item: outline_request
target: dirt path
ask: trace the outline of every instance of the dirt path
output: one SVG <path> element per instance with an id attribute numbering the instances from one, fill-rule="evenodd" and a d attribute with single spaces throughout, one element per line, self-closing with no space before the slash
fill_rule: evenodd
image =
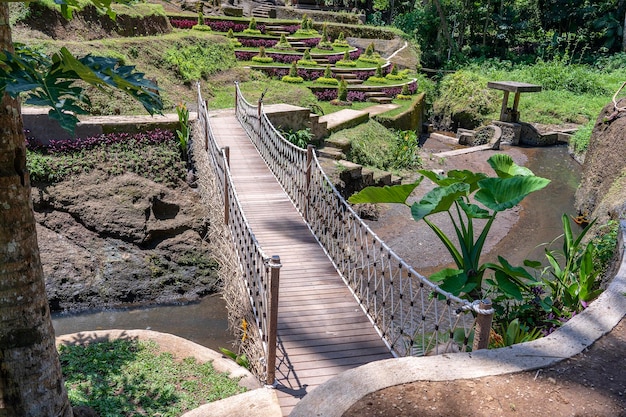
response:
<path id="1" fill-rule="evenodd" d="M 622 319 L 612 332 L 597 341 L 586 351 L 547 369 L 500 376 L 441 382 L 421 381 L 384 389 L 368 395 L 352 406 L 342 417 L 367 417 L 374 416 L 397 417 L 489 417 L 497 416 L 510 417 L 516 416 L 587 417 L 626 417 L 626 374 L 623 363 L 626 356 L 626 319 Z"/>

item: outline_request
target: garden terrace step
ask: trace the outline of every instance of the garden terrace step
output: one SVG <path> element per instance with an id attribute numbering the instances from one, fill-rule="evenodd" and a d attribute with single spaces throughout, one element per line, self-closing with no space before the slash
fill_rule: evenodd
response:
<path id="1" fill-rule="evenodd" d="M 386 97 L 386 95 L 384 92 L 380 91 L 368 91 L 364 93 L 367 98 L 382 97 Z"/>
<path id="2" fill-rule="evenodd" d="M 314 61 L 321 65 L 325 65 L 329 64 L 329 62 L 327 58 L 313 58 Z"/>
<path id="3" fill-rule="evenodd" d="M 372 97 L 368 98 L 368 100 L 369 102 L 373 102 L 381 104 L 387 104 L 392 103 L 393 99 L 389 97 Z"/>
<path id="4" fill-rule="evenodd" d="M 318 149 L 317 152 L 318 156 L 327 158 L 335 160 L 341 160 L 346 158 L 346 156 L 340 149 L 333 147 L 328 146 L 324 146 L 324 147 Z"/>
<path id="5" fill-rule="evenodd" d="M 285 36 L 289 36 L 290 34 L 290 32 L 281 30 L 268 30 L 266 27 L 265 32 L 266 34 L 276 36 L 280 36 L 284 34 Z"/>
<path id="6" fill-rule="evenodd" d="M 363 80 L 361 80 L 357 78 L 351 79 L 346 79 L 344 76 L 344 81 L 349 85 L 358 85 L 363 83 Z"/>
<path id="7" fill-rule="evenodd" d="M 331 132 L 356 126 L 369 120 L 369 113 L 362 111 L 350 109 L 345 109 L 326 115 L 320 117 L 320 122 L 327 122 L 328 131 Z"/>

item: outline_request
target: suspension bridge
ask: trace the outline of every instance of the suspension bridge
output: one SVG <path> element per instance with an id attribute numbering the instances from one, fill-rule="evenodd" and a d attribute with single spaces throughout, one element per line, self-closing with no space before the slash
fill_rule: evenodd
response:
<path id="1" fill-rule="evenodd" d="M 287 415 L 299 400 L 317 386 L 343 371 L 374 361 L 402 356 L 444 352 L 452 343 L 461 350 L 466 349 L 476 316 L 483 317 L 478 306 L 444 292 L 411 268 L 377 237 L 344 200 L 321 169 L 313 148 L 301 149 L 286 141 L 265 116 L 262 102 L 250 104 L 236 87 L 236 109 L 209 114 L 198 86 L 198 119 L 204 142 L 201 147 L 211 166 L 224 203 L 224 216 L 230 230 L 262 343 L 264 368 L 258 379 L 276 388 L 283 415 Z"/>

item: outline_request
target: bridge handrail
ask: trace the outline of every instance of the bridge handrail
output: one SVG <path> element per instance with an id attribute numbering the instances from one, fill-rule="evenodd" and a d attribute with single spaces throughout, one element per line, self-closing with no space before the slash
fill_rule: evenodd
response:
<path id="1" fill-rule="evenodd" d="M 384 243 L 356 213 L 339 193 L 324 172 L 311 146 L 308 151 L 297 147 L 286 140 L 273 126 L 263 111 L 262 100 L 255 106 L 246 101 L 236 84 L 236 115 L 263 158 L 288 194 L 346 283 L 353 292 L 364 310 L 393 354 L 397 356 L 420 355 L 445 351 L 451 348 L 450 338 L 461 339 L 461 349 L 465 349 L 470 339 L 470 333 L 475 321 L 473 316 L 464 313 L 478 310 L 477 305 L 446 292 L 417 272 Z"/>
<path id="2" fill-rule="evenodd" d="M 275 375 L 276 335 L 275 323 L 271 323 L 273 298 L 271 293 L 273 286 L 277 285 L 277 269 L 281 267 L 279 257 L 271 257 L 266 254 L 256 238 L 243 211 L 230 173 L 228 149 L 220 148 L 213 134 L 206 104 L 202 98 L 198 84 L 198 120 L 200 131 L 205 132 L 205 147 L 216 176 L 219 190 L 225 206 L 225 221 L 229 227 L 238 258 L 241 271 L 247 289 L 256 323 L 261 337 L 265 356 L 265 375 L 256 375 L 262 380 L 269 384 L 273 384 Z"/>

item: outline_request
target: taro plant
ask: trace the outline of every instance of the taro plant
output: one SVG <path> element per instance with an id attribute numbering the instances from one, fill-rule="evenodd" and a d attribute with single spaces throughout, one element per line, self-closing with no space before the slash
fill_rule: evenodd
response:
<path id="1" fill-rule="evenodd" d="M 562 217 L 563 232 L 563 240 L 562 251 L 546 248 L 545 254 L 549 264 L 543 271 L 543 280 L 550 289 L 553 302 L 553 312 L 558 313 L 577 312 L 586 307 L 587 303 L 597 297 L 603 291 L 598 288 L 599 269 L 595 267 L 593 257 L 595 249 L 592 242 L 583 245 L 583 239 L 596 220 L 591 221 L 575 239 L 571 230 L 570 219 L 565 213 Z"/>
<path id="2" fill-rule="evenodd" d="M 188 153 L 190 133 L 189 118 L 189 111 L 184 103 L 179 103 L 176 108 L 180 127 L 181 128 L 176 130 L 177 137 L 178 137 L 181 154 L 183 160 L 186 161 L 188 160 Z"/>
<path id="3" fill-rule="evenodd" d="M 528 282 L 535 280 L 524 268 L 511 266 L 504 258 L 498 257 L 500 263 L 480 263 L 481 254 L 490 229 L 498 213 L 513 208 L 531 193 L 542 189 L 549 184 L 550 180 L 534 175 L 529 169 L 516 165 L 510 156 L 503 154 L 495 154 L 487 160 L 497 175 L 493 177 L 467 170 L 450 170 L 446 176 L 427 170 L 420 170 L 421 177 L 414 183 L 389 187 L 368 187 L 348 199 L 352 203 L 400 203 L 410 207 L 413 219 L 417 221 L 423 220 L 437 236 L 451 255 L 457 268 L 446 268 L 432 275 L 430 279 L 436 282 L 441 282 L 440 287 L 445 291 L 473 300 L 482 299 L 485 283 L 496 287 L 508 297 L 517 300 L 523 299 L 522 291 L 529 291 Z M 431 180 L 437 185 L 417 202 L 409 205 L 406 200 L 425 177 Z M 455 232 L 456 242 L 428 217 L 437 213 L 447 213 Z M 485 278 L 486 270 L 494 271 L 493 277 Z M 474 223 L 474 219 L 483 221 Z"/>

